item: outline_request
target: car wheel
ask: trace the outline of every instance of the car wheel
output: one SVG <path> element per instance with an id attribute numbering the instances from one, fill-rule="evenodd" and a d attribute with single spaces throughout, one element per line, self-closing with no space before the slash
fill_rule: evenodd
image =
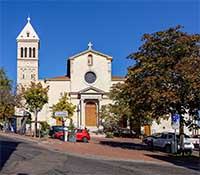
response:
<path id="1" fill-rule="evenodd" d="M 154 141 L 148 141 L 147 144 L 148 147 L 153 150 L 154 147 L 153 142 Z"/>
<path id="2" fill-rule="evenodd" d="M 168 153 L 171 153 L 171 145 L 166 145 L 165 147 L 165 151 Z"/>
<path id="3" fill-rule="evenodd" d="M 184 152 L 189 156 L 193 155 L 192 154 L 192 150 L 188 150 Z"/>
<path id="4" fill-rule="evenodd" d="M 88 138 L 87 137 L 83 137 L 82 141 L 85 143 L 89 142 L 88 141 Z"/>
<path id="5" fill-rule="evenodd" d="M 62 136 L 60 136 L 59 139 L 62 140 L 65 138 Z"/>

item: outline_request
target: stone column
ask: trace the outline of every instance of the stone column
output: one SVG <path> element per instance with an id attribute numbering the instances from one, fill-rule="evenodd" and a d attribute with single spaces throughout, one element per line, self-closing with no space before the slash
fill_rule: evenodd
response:
<path id="1" fill-rule="evenodd" d="M 101 121 L 100 117 L 101 107 L 102 99 L 98 99 L 98 122 L 97 126 L 98 128 L 101 124 L 100 121 Z"/>
<path id="2" fill-rule="evenodd" d="M 81 99 L 80 102 L 80 126 L 84 125 L 83 124 L 84 119 L 85 121 L 84 112 L 85 112 L 84 107 L 84 99 Z M 85 122 L 84 121 L 84 123 L 85 123 Z"/>

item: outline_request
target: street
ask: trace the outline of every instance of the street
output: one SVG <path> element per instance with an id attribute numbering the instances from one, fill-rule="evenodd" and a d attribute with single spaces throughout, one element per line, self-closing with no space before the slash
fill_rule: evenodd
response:
<path id="1" fill-rule="evenodd" d="M 184 175 L 189 174 L 191 175 L 200 174 L 198 170 L 181 167 L 164 165 L 152 163 L 148 163 L 137 161 L 128 162 L 124 161 L 104 160 L 93 158 L 85 158 L 76 156 L 72 156 L 62 152 L 46 149 L 42 147 L 36 143 L 31 142 L 27 142 L 20 140 L 8 138 L 4 136 L 0 136 L 0 167 L 1 171 L 0 174 L 5 175 L 43 175 L 47 174 L 52 175 L 59 175 L 63 174 L 74 175 L 87 175 L 91 174 L 96 175 L 119 175 L 123 174 L 130 175 L 148 175 L 152 174 L 156 175 L 160 174 L 165 175 Z"/>

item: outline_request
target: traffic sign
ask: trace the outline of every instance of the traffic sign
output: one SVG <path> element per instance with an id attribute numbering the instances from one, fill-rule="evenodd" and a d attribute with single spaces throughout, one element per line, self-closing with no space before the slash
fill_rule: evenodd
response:
<path id="1" fill-rule="evenodd" d="M 171 119 L 171 125 L 173 129 L 179 129 L 180 123 L 180 115 L 178 114 L 172 114 Z"/>
<path id="2" fill-rule="evenodd" d="M 57 117 L 61 117 L 68 116 L 68 111 L 57 111 L 53 114 Z"/>

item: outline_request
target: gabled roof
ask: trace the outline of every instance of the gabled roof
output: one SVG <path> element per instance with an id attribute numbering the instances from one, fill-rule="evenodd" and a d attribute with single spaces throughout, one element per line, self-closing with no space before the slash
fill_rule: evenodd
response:
<path id="1" fill-rule="evenodd" d="M 17 38 L 17 42 L 19 40 L 38 40 L 39 42 L 39 38 L 37 34 L 32 26 L 30 22 L 30 18 L 28 16 L 27 21 L 27 23 L 20 33 Z"/>
<path id="2" fill-rule="evenodd" d="M 70 81 L 70 78 L 67 76 L 56 76 L 58 77 L 47 78 L 44 80 L 49 81 Z"/>
<path id="3" fill-rule="evenodd" d="M 111 60 L 112 62 L 112 56 L 107 55 L 100 52 L 94 50 L 90 48 L 86 50 L 73 56 L 69 57 L 70 60 L 72 60 L 82 55 L 89 53 L 93 53 L 101 56 L 106 57 L 107 60 Z"/>
<path id="4" fill-rule="evenodd" d="M 119 76 L 112 76 L 112 81 L 125 81 L 127 79 L 125 77 Z"/>
<path id="5" fill-rule="evenodd" d="M 91 86 L 89 87 L 88 87 L 84 89 L 83 89 L 80 91 L 79 92 L 80 94 L 87 93 L 96 93 L 105 94 L 105 92 L 97 88 Z"/>
<path id="6" fill-rule="evenodd" d="M 70 81 L 70 77 L 69 77 L 65 75 L 63 76 L 58 76 L 50 78 L 47 78 L 44 80 L 49 81 Z M 112 81 L 123 81 L 127 78 L 124 77 L 118 76 L 112 76 Z M 95 88 L 94 86 L 93 88 Z"/>

